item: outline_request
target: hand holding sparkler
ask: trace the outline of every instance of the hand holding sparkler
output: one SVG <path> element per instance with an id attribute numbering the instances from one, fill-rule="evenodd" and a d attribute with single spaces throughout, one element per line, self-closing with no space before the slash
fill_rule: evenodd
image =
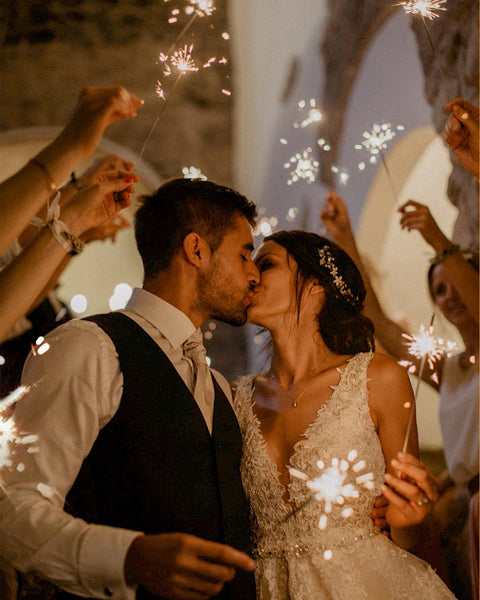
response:
<path id="1" fill-rule="evenodd" d="M 450 246 L 451 242 L 442 232 L 431 214 L 427 206 L 413 200 L 409 200 L 398 209 L 402 216 L 400 222 L 401 228 L 409 231 L 416 230 L 421 234 L 427 243 L 433 247 L 435 251 L 439 251 Z"/>
<path id="2" fill-rule="evenodd" d="M 386 485 L 382 485 L 382 491 L 389 503 L 387 511 L 387 520 L 392 527 L 404 528 L 419 524 L 423 521 L 439 497 L 437 479 L 423 463 L 412 455 L 407 453 L 399 453 L 391 462 L 396 474 L 386 473 L 385 478 Z"/>
<path id="3" fill-rule="evenodd" d="M 320 212 L 320 217 L 333 240 L 348 251 L 348 250 L 354 242 L 354 237 L 347 208 L 342 198 L 335 191 L 331 190 L 328 193 L 324 204 Z"/>
<path id="4" fill-rule="evenodd" d="M 448 145 L 457 159 L 470 173 L 479 179 L 479 108 L 460 98 L 458 98 L 449 102 L 445 107 L 447 111 L 452 113 L 445 124 L 444 130 L 442 134 L 443 139 Z"/>

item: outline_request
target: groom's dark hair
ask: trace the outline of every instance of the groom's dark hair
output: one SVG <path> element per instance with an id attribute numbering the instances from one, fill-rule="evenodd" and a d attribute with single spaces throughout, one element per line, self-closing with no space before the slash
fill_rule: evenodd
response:
<path id="1" fill-rule="evenodd" d="M 142 204 L 135 214 L 135 235 L 138 249 L 142 259 L 145 273 L 145 280 L 153 277 L 159 272 L 169 267 L 176 252 L 182 247 L 183 241 L 189 233 L 194 232 L 202 236 L 208 243 L 213 253 L 219 247 L 225 234 L 232 226 L 234 219 L 238 216 L 244 216 L 253 228 L 257 214 L 255 205 L 244 196 L 228 187 L 207 180 L 175 178 L 167 180 L 154 194 L 142 196 Z"/>

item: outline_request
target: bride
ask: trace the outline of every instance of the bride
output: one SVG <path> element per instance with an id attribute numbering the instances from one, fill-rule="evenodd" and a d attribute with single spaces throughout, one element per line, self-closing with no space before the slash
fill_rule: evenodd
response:
<path id="1" fill-rule="evenodd" d="M 414 395 L 406 371 L 389 356 L 374 353 L 373 324 L 361 314 L 366 291 L 357 268 L 345 252 L 326 238 L 300 231 L 286 231 L 270 235 L 259 248 L 254 259 L 262 277 L 248 311 L 248 322 L 268 329 L 272 337 L 272 359 L 268 372 L 236 380 L 234 404 L 245 441 L 241 466 L 243 483 L 252 507 L 255 541 L 257 596 L 260 600 L 390 600 L 454 599 L 452 594 L 428 564 L 406 551 L 414 540 L 408 525 L 421 523 L 436 492 L 426 483 L 419 487 L 397 474 L 417 475 L 422 465 L 414 456 L 396 455 L 402 449 Z M 393 543 L 375 527 L 370 517 L 374 500 L 383 490 L 390 502 L 387 512 Z M 407 446 L 408 454 L 418 455 L 417 433 L 414 421 Z"/>

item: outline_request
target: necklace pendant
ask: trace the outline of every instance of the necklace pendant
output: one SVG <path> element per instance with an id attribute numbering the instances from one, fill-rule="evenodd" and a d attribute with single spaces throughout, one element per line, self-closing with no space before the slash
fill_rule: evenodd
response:
<path id="1" fill-rule="evenodd" d="M 297 406 L 297 402 L 296 400 L 292 400 L 292 407 L 296 408 Z"/>

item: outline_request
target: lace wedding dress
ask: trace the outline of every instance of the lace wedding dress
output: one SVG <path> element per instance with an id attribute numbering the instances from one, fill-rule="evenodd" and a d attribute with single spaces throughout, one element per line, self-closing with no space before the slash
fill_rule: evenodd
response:
<path id="1" fill-rule="evenodd" d="M 345 474 L 344 485 L 352 484 L 358 492 L 358 498 L 348 497 L 348 487 L 344 503 L 340 504 L 333 500 L 330 513 L 324 501 L 314 499 L 304 480 L 292 476 L 287 490 L 289 501 L 297 507 L 294 513 L 284 502 L 285 489 L 280 482 L 278 468 L 269 457 L 258 419 L 252 409 L 253 375 L 237 379 L 234 403 L 244 440 L 244 447 L 241 468 L 244 487 L 252 507 L 256 554 L 257 599 L 263 600 L 451 600 L 455 597 L 427 564 L 390 541 L 375 528 L 371 519 L 371 511 L 375 499 L 379 494 L 385 470 L 385 463 L 379 439 L 369 413 L 366 369 L 373 354 L 363 353 L 353 357 L 342 371 L 338 385 L 332 387 L 332 394 L 296 444 L 289 465 L 312 479 L 326 473 L 333 466 L 328 474 Z M 369 473 L 373 485 L 369 490 L 355 478 Z M 319 458 L 326 465 L 322 471 L 317 465 Z M 322 528 L 318 524 L 323 514 Z"/>

